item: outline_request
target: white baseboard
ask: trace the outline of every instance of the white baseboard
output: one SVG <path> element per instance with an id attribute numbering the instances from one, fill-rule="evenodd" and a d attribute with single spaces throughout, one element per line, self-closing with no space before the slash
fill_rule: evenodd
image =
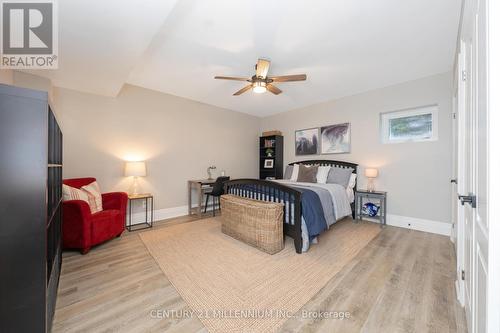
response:
<path id="1" fill-rule="evenodd" d="M 443 235 L 450 236 L 452 231 L 452 225 L 448 223 L 436 221 L 417 218 L 388 214 L 387 219 L 387 225 L 421 231 Z M 188 205 L 161 209 L 159 209 L 154 211 L 154 222 L 158 221 L 188 215 Z M 132 224 L 144 221 L 145 213 L 143 212 L 132 214 Z M 212 208 L 211 205 L 209 205 L 206 210 L 211 212 Z"/>
<path id="2" fill-rule="evenodd" d="M 188 215 L 188 207 L 187 205 L 181 206 L 154 210 L 154 222 L 177 217 L 184 216 Z M 132 215 L 132 225 L 144 222 L 145 220 L 145 213 L 143 210 L 142 212 L 134 213 Z M 212 212 L 212 206 L 210 203 L 207 207 L 207 212 Z M 128 214 L 127 216 L 127 224 L 128 222 Z"/>
<path id="3" fill-rule="evenodd" d="M 452 229 L 452 225 L 449 223 L 410 217 L 388 214 L 387 219 L 387 224 L 393 226 L 410 229 L 432 233 L 448 236 L 448 238 L 451 234 Z"/>
<path id="4" fill-rule="evenodd" d="M 154 217 L 154 221 L 158 221 L 171 218 L 188 215 L 188 206 L 186 205 L 184 206 L 174 207 L 156 210 L 155 211 Z"/>

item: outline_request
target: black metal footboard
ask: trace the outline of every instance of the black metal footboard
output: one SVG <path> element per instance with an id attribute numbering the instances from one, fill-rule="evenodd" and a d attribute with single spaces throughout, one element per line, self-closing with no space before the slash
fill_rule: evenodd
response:
<path id="1" fill-rule="evenodd" d="M 238 179 L 229 181 L 224 184 L 224 193 L 231 194 L 247 198 L 264 201 L 284 203 L 283 225 L 284 234 L 293 238 L 297 254 L 302 252 L 302 241 L 301 218 L 302 213 L 301 206 L 301 192 L 287 186 L 271 181 L 252 179 Z"/>

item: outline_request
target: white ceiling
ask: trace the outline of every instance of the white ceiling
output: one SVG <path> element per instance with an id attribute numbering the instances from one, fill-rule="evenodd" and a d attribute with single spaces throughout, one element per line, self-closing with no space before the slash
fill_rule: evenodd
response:
<path id="1" fill-rule="evenodd" d="M 259 116 L 264 116 L 431 75 L 452 70 L 461 1 L 457 0 L 334 0 L 211 0 L 148 0 L 116 0 L 98 1 L 73 0 L 60 2 L 60 70 L 43 73 L 53 79 L 55 85 L 107 95 L 116 95 L 123 84 L 127 83 Z M 214 75 L 249 76 L 254 74 L 253 66 L 259 56 L 271 60 L 270 75 L 308 74 L 308 81 L 276 84 L 284 91 L 281 95 L 247 93 L 237 97 L 231 95 L 244 86 L 244 82 L 213 80 Z"/>
<path id="2" fill-rule="evenodd" d="M 163 25 L 177 0 L 66 0 L 58 1 L 59 49 L 59 68 L 55 70 L 33 70 L 28 72 L 50 78 L 55 86 L 109 96 L 116 96 L 120 91 L 130 72 L 141 60 L 156 33 Z"/>

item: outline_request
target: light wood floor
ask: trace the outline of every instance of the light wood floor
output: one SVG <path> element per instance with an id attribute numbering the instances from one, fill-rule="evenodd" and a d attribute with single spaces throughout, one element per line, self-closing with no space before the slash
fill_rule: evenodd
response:
<path id="1" fill-rule="evenodd" d="M 281 332 L 466 332 L 464 313 L 456 301 L 454 289 L 454 279 L 455 263 L 453 246 L 447 237 L 392 227 L 385 227 L 377 237 L 371 242 L 314 297 L 299 312 L 299 316 L 288 320 L 282 328 Z M 53 332 L 207 332 L 197 317 L 166 318 L 156 319 L 150 314 L 155 310 L 190 310 L 186 304 L 149 254 L 137 233 L 130 233 L 94 248 L 86 255 L 81 255 L 77 252 L 64 252 Z M 322 312 L 333 311 L 349 311 L 351 318 L 342 320 L 334 319 L 301 318 L 302 311 Z M 182 217 L 155 224 L 154 229 L 165 228 L 175 224 L 192 222 L 194 218 Z"/>

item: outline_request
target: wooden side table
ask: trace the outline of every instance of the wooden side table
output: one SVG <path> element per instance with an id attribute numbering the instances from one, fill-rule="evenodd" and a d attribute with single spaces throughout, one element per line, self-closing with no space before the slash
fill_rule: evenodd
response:
<path id="1" fill-rule="evenodd" d="M 377 220 L 380 222 L 380 226 L 383 227 L 386 223 L 386 206 L 387 192 L 383 191 L 375 191 L 371 192 L 366 190 L 357 190 L 355 196 L 356 207 L 355 208 L 355 220 L 362 220 L 364 217 Z M 378 214 L 375 216 L 371 216 L 362 213 L 363 199 L 374 199 L 380 202 L 380 206 Z"/>
<path id="2" fill-rule="evenodd" d="M 129 231 L 135 231 L 154 227 L 153 226 L 154 216 L 154 200 L 153 195 L 148 193 L 142 194 L 135 194 L 137 195 L 129 194 L 128 197 L 128 201 L 129 211 L 128 222 L 126 225 L 126 229 Z M 146 205 L 145 214 L 145 221 L 137 224 L 132 224 L 132 205 L 135 200 L 145 201 Z"/>

